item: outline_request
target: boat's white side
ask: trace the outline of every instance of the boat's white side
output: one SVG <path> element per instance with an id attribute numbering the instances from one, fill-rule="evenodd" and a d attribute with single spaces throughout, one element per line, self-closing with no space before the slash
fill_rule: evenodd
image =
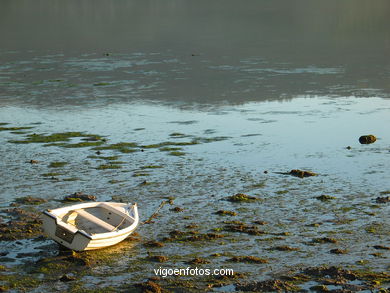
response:
<path id="1" fill-rule="evenodd" d="M 138 210 L 136 204 L 115 203 L 109 202 L 93 202 L 91 203 L 83 203 L 47 211 L 43 212 L 42 218 L 43 222 L 43 228 L 48 236 L 60 244 L 72 250 L 79 251 L 89 250 L 102 248 L 117 244 L 130 235 L 136 228 L 139 222 Z M 89 233 L 83 230 L 79 229 L 75 226 L 63 220 L 65 215 L 74 211 L 87 209 L 88 208 L 103 208 L 109 211 L 117 217 L 121 217 L 122 220 L 119 225 L 110 231 L 102 233 Z M 121 224 L 124 220 L 127 224 L 124 228 L 120 228 Z"/>

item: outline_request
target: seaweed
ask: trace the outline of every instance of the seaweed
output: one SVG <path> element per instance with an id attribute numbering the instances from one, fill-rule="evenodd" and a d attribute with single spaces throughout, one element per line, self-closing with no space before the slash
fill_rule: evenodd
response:
<path id="1" fill-rule="evenodd" d="M 227 197 L 227 200 L 231 202 L 243 202 L 254 201 L 258 200 L 258 198 L 241 193 L 237 193 L 237 194 Z"/>

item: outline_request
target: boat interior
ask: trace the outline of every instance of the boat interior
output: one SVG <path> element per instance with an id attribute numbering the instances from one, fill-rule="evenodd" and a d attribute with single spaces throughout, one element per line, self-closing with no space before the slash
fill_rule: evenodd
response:
<path id="1" fill-rule="evenodd" d="M 119 230 L 124 229 L 130 226 L 133 222 L 132 218 L 126 215 L 116 212 L 114 208 L 108 206 L 100 205 L 99 206 L 80 209 L 71 210 L 61 217 L 62 221 L 68 224 L 74 225 L 77 229 L 82 230 L 92 235 L 92 234 L 112 232 Z"/>

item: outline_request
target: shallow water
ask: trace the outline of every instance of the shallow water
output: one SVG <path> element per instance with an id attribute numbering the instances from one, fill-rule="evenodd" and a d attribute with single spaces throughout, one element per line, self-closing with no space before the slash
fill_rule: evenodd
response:
<path id="1" fill-rule="evenodd" d="M 213 260 L 211 267 L 227 267 L 263 279 L 271 274 L 302 266 L 329 264 L 356 267 L 356 262 L 363 259 L 365 268 L 388 270 L 388 259 L 371 256 L 374 245 L 386 245 L 389 235 L 388 216 L 389 208 L 387 204 L 377 204 L 374 199 L 389 188 L 388 159 L 390 138 L 385 128 L 389 122 L 388 101 L 380 98 L 330 97 L 298 97 L 291 101 L 251 103 L 240 106 L 211 107 L 207 110 L 189 109 L 145 103 L 125 104 L 87 110 L 77 109 L 70 111 L 44 110 L 9 107 L 1 109 L 1 117 L 14 127 L 41 122 L 28 132 L 44 133 L 78 131 L 104 135 L 109 143 L 130 142 L 147 145 L 168 141 L 190 141 L 194 138 L 210 138 L 209 142 L 181 147 L 184 156 L 172 156 L 158 148 L 146 148 L 125 155 L 114 150 L 103 150 L 101 156 L 119 155 L 121 169 L 103 170 L 95 169 L 105 161 L 88 157 L 96 153 L 92 148 L 77 148 L 45 147 L 40 144 L 11 144 L 9 140 L 22 139 L 24 135 L 1 132 L 2 178 L 1 206 L 6 207 L 16 198 L 31 195 L 46 198 L 49 202 L 40 206 L 41 209 L 61 205 L 55 201 L 77 191 L 96 195 L 100 201 L 115 199 L 138 202 L 142 221 L 146 220 L 166 197 L 175 197 L 174 205 L 185 209 L 177 214 L 167 204 L 153 224 L 141 226 L 138 230 L 144 240 L 160 240 L 173 230 L 188 230 L 186 226 L 196 222 L 199 233 L 221 232 L 225 237 L 219 240 L 190 243 L 167 243 L 164 248 L 148 249 L 137 243 L 133 249 L 125 248 L 126 261 L 119 259 L 115 264 L 116 274 L 112 282 L 119 278 L 128 282 L 141 281 L 146 275 L 153 276 L 153 267 L 186 267 L 186 262 L 196 255 L 207 258 L 214 252 L 235 255 L 253 255 L 269 259 L 269 264 L 260 266 L 226 262 L 229 257 L 221 257 Z M 259 228 L 267 233 L 260 236 L 224 231 L 224 221 L 239 220 L 249 225 L 257 219 L 270 223 Z M 229 203 L 225 198 L 239 192 L 258 197 L 259 201 L 251 203 Z M 278 174 L 297 168 L 315 171 L 319 176 L 304 179 Z M 172 260 L 163 264 L 144 261 L 147 251 L 167 256 Z M 377 142 L 371 145 L 360 145 L 357 138 L 364 133 L 379 133 Z M 54 161 L 69 162 L 66 166 L 54 170 L 60 174 L 51 179 L 41 175 L 53 170 L 47 166 Z M 14 246 L 12 242 L 4 246 L 10 257 L 24 251 L 26 246 Z M 312 239 L 330 237 L 338 239 L 338 244 L 313 244 Z M 279 245 L 287 245 L 300 251 L 284 252 L 268 250 Z M 219 210 L 237 211 L 237 216 L 219 216 L 214 213 Z M 348 249 L 348 253 L 340 256 L 328 253 L 333 248 Z M 336 198 L 325 203 L 315 198 L 324 193 Z M 137 271 L 127 274 L 128 267 L 132 261 L 137 263 Z M 6 265 L 25 263 L 29 258 L 17 258 Z M 85 283 L 97 282 L 99 275 L 94 273 L 93 279 L 85 279 Z M 30 159 L 39 160 L 38 164 L 28 164 Z M 112 266 L 95 269 L 112 271 Z M 41 253 L 33 254 L 33 259 L 40 259 Z M 38 242 L 28 247 L 40 247 L 42 243 Z M 178 138 L 172 133 L 183 133 L 182 138 Z M 104 274 L 106 286 L 111 279 Z M 63 181 L 74 177 L 77 181 Z M 146 168 L 158 165 L 162 168 Z M 150 184 L 140 184 L 145 180 Z"/>
<path id="2" fill-rule="evenodd" d="M 389 204 L 377 203 L 375 199 L 390 190 L 389 82 L 390 72 L 389 2 L 380 0 L 369 6 L 363 1 L 327 1 L 327 5 L 316 1 L 297 1 L 293 4 L 285 1 L 248 1 L 242 6 L 231 0 L 223 2 L 153 1 L 76 1 L 1 1 L 0 6 L 0 39 L 5 40 L 0 49 L 0 123 L 10 123 L 1 127 L 34 127 L 30 129 L 0 131 L 0 212 L 4 222 L 11 219 L 6 210 L 18 198 L 26 196 L 45 198 L 49 201 L 35 207 L 20 205 L 24 209 L 38 211 L 59 206 L 64 196 L 80 191 L 97 196 L 100 201 L 117 200 L 138 202 L 142 221 L 146 220 L 168 196 L 174 198 L 174 205 L 166 204 L 153 223 L 139 226 L 139 238 L 102 251 L 86 253 L 100 262 L 82 270 L 70 266 L 65 272 L 78 271 L 77 284 L 90 288 L 121 284 L 121 289 L 154 276 L 153 268 L 184 268 L 196 255 L 212 261 L 199 267 L 230 268 L 247 275 L 246 280 L 262 280 L 290 270 L 326 264 L 358 269 L 389 270 L 387 249 L 378 257 L 374 245 L 389 246 Z M 24 275 L 36 268 L 32 275 L 43 282 L 28 290 L 69 290 L 74 285 L 58 281 L 59 276 L 43 270 L 41 264 L 53 259 L 63 262 L 57 245 L 50 240 L 37 238 L 0 242 L 1 264 Z M 103 136 L 106 140 L 102 146 L 122 142 L 138 144 L 123 153 L 118 150 L 102 150 L 100 156 L 93 147 L 70 148 L 39 143 L 15 144 L 32 134 L 48 134 L 75 131 Z M 142 244 L 148 240 L 162 241 L 174 230 L 222 234 L 223 238 L 201 241 L 166 241 L 163 248 L 148 248 Z M 226 226 L 233 220 L 252 225 L 255 220 L 269 223 L 256 226 L 265 234 L 255 235 L 229 231 Z M 266 265 L 230 262 L 231 257 L 245 255 L 267 258 Z M 255 202 L 232 203 L 225 199 L 237 193 L 243 193 L 259 198 Z M 282 174 L 293 169 L 311 170 L 319 175 L 302 179 Z M 358 137 L 365 134 L 375 134 L 378 140 L 372 145 L 360 145 Z M 168 256 L 168 262 L 158 263 L 148 260 L 148 254 Z M 112 156 L 117 156 L 114 169 L 104 169 Z M 315 243 L 322 237 L 334 238 L 338 243 Z M 217 210 L 235 211 L 237 216 L 217 215 Z M 277 246 L 288 246 L 298 251 L 276 251 Z M 335 247 L 348 251 L 340 255 L 329 253 Z M 51 162 L 68 162 L 59 168 L 49 167 Z M 335 197 L 327 201 L 316 199 L 323 194 Z M 205 286 L 210 280 L 203 278 L 194 278 Z M 66 143 L 83 142 L 79 136 Z M 179 279 L 169 278 L 173 288 Z M 230 284 L 221 290 L 235 290 Z"/>

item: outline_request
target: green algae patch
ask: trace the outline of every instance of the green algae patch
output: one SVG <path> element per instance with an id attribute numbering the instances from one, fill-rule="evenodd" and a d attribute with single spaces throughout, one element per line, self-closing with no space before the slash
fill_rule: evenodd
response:
<path id="1" fill-rule="evenodd" d="M 53 168 L 59 168 L 64 166 L 68 164 L 68 162 L 51 162 L 48 167 Z"/>
<path id="2" fill-rule="evenodd" d="M 234 232 L 245 233 L 245 234 L 257 236 L 266 234 L 267 233 L 261 230 L 256 226 L 252 225 L 247 225 L 243 223 L 232 223 L 224 226 L 223 230 L 227 232 Z"/>
<path id="3" fill-rule="evenodd" d="M 147 281 L 142 283 L 138 283 L 133 285 L 135 287 L 133 290 L 136 288 L 140 290 L 137 291 L 141 292 L 150 293 L 155 293 L 170 292 L 165 290 L 162 287 L 154 281 L 150 280 Z M 133 292 L 132 290 L 131 292 Z"/>
<path id="4" fill-rule="evenodd" d="M 200 257 L 197 257 L 187 262 L 188 264 L 195 265 L 204 264 L 208 264 L 211 262 L 205 259 Z"/>
<path id="5" fill-rule="evenodd" d="M 75 202 L 92 201 L 96 201 L 96 196 L 92 195 L 85 194 L 82 192 L 76 192 L 72 194 L 65 197 L 64 197 L 63 201 L 68 202 Z"/>
<path id="6" fill-rule="evenodd" d="M 149 240 L 151 241 L 148 241 L 142 244 L 146 247 L 153 248 L 160 248 L 165 246 L 164 243 L 153 240 Z"/>
<path id="7" fill-rule="evenodd" d="M 147 165 L 145 166 L 141 166 L 140 169 L 156 169 L 163 168 L 163 166 L 157 165 Z"/>
<path id="8" fill-rule="evenodd" d="M 329 237 L 321 237 L 323 238 L 318 238 L 312 239 L 312 242 L 315 243 L 321 243 L 319 244 L 328 243 L 337 243 L 338 241 L 337 239 Z"/>
<path id="9" fill-rule="evenodd" d="M 264 264 L 270 262 L 266 259 L 265 259 L 253 256 L 235 256 L 230 259 L 229 260 L 229 261 L 234 262 L 254 263 L 255 264 Z"/>
<path id="10" fill-rule="evenodd" d="M 26 127 L 0 127 L 0 131 L 11 131 L 26 130 L 34 128 L 35 127 L 28 126 L 24 126 Z"/>
<path id="11" fill-rule="evenodd" d="M 241 193 L 238 193 L 234 195 L 228 197 L 227 200 L 231 202 L 250 202 L 258 200 L 258 198 Z"/>
<path id="12" fill-rule="evenodd" d="M 236 213 L 237 212 L 224 210 L 220 210 L 215 213 L 215 214 L 220 215 L 224 215 L 235 216 L 238 214 Z"/>
<path id="13" fill-rule="evenodd" d="M 194 140 L 193 141 L 185 142 L 174 142 L 168 141 L 155 144 L 144 145 L 140 146 L 145 149 L 156 148 L 160 148 L 170 146 L 187 146 L 199 144 L 199 142 Z"/>
<path id="14" fill-rule="evenodd" d="M 38 198 L 29 196 L 25 197 L 21 197 L 16 199 L 15 202 L 20 204 L 29 205 L 39 205 L 43 203 L 47 202 L 47 200 L 42 198 Z"/>
<path id="15" fill-rule="evenodd" d="M 161 151 L 170 152 L 175 151 L 179 151 L 183 150 L 183 148 L 177 147 L 163 147 L 158 149 Z"/>
<path id="16" fill-rule="evenodd" d="M 278 246 L 270 248 L 270 250 L 283 251 L 300 251 L 300 249 L 295 247 L 291 247 L 289 246 L 286 245 L 282 246 Z"/>
<path id="17" fill-rule="evenodd" d="M 168 257 L 161 255 L 153 255 L 155 256 L 151 256 L 147 257 L 147 259 L 154 262 L 158 262 L 160 263 L 168 261 Z"/>
<path id="18" fill-rule="evenodd" d="M 19 292 L 28 292 L 32 290 L 42 284 L 43 281 L 33 276 L 27 276 L 15 273 L 11 274 L 4 275 L 6 274 L 4 274 L 0 275 L 0 281 L 2 284 L 0 287 L 1 291 L 16 290 Z"/>
<path id="19" fill-rule="evenodd" d="M 106 160 L 111 161 L 116 161 L 121 157 L 117 156 L 90 156 L 88 157 L 93 157 Z"/>
<path id="20" fill-rule="evenodd" d="M 100 136 L 91 134 L 87 134 L 82 132 L 66 132 L 62 133 L 55 133 L 47 135 L 43 134 L 36 134 L 36 133 L 25 136 L 25 140 L 10 140 L 9 142 L 18 144 L 37 143 L 45 143 L 60 142 L 64 142 L 68 141 L 72 138 L 79 137 L 96 137 L 101 138 Z"/>
<path id="21" fill-rule="evenodd" d="M 204 241 L 213 240 L 225 237 L 225 236 L 221 234 L 211 233 L 202 234 L 197 232 L 198 231 L 190 231 L 186 232 L 177 230 L 172 230 L 174 231 L 169 232 L 169 237 L 164 238 L 164 241 L 169 242 L 175 241 L 180 242 Z"/>
<path id="22" fill-rule="evenodd" d="M 122 168 L 122 166 L 118 164 L 101 164 L 103 165 L 99 165 L 99 166 L 95 168 L 98 170 L 116 169 L 118 169 Z"/>
<path id="23" fill-rule="evenodd" d="M 93 150 L 99 150 L 97 151 L 104 150 L 115 150 L 123 153 L 127 153 L 136 152 L 135 148 L 139 147 L 137 143 L 129 142 L 121 142 L 119 143 L 111 144 L 103 146 L 98 146 L 93 148 Z"/>
<path id="24" fill-rule="evenodd" d="M 28 239 L 43 235 L 41 228 L 42 222 L 38 213 L 33 212 L 18 208 L 14 208 L 12 209 L 8 209 L 1 211 L 6 213 L 10 220 L 7 222 L 0 223 L 0 241 L 10 241 L 20 239 Z"/>
<path id="25" fill-rule="evenodd" d="M 168 153 L 170 154 L 168 155 L 175 156 L 184 156 L 187 154 L 185 152 L 173 151 Z"/>

